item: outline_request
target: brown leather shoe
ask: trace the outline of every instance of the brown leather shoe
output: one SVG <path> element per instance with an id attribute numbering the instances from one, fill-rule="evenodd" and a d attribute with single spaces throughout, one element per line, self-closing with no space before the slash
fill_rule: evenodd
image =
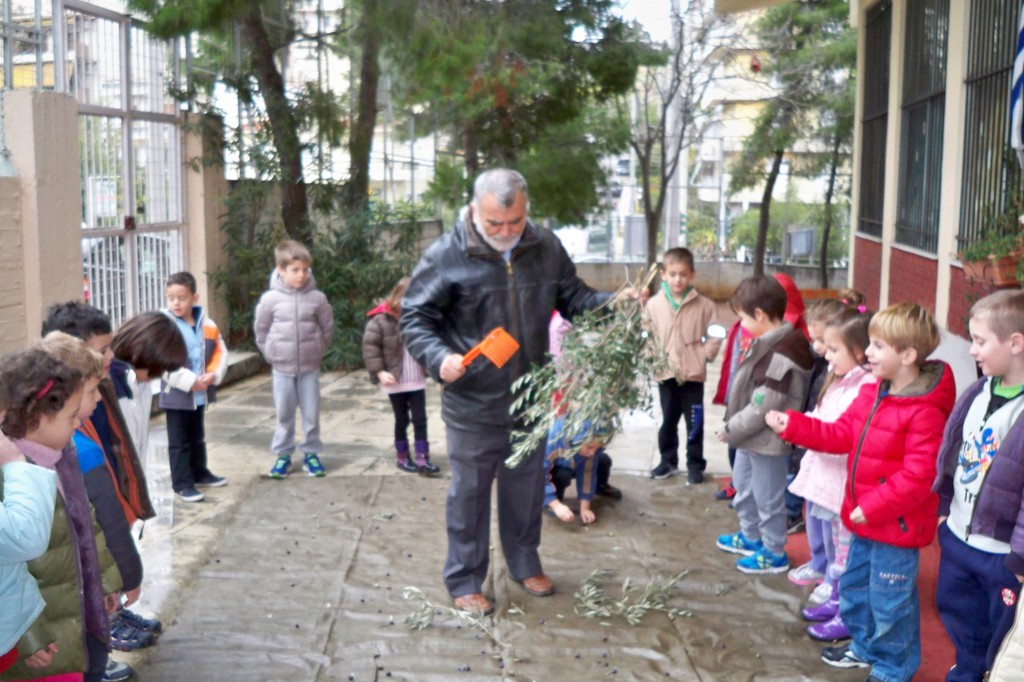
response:
<path id="1" fill-rule="evenodd" d="M 456 609 L 479 615 L 490 615 L 495 610 L 492 604 L 482 593 L 474 593 L 454 598 L 453 601 Z"/>
<path id="2" fill-rule="evenodd" d="M 535 576 L 522 580 L 521 583 L 524 589 L 530 594 L 537 597 L 544 597 L 553 594 L 555 589 L 553 583 L 545 574 L 542 573 Z"/>

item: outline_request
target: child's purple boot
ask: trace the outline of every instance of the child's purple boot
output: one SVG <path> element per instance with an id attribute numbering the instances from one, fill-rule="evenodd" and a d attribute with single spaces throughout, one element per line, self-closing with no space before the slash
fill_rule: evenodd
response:
<path id="1" fill-rule="evenodd" d="M 827 642 L 849 639 L 851 636 L 849 631 L 843 622 L 841 616 L 837 613 L 834 617 L 826 622 L 816 623 L 808 627 L 807 632 L 810 638 L 818 641 Z"/>
<path id="2" fill-rule="evenodd" d="M 429 445 L 428 441 L 421 441 L 417 440 L 414 445 L 415 447 L 416 466 L 420 474 L 429 475 L 437 474 L 440 470 L 436 465 L 432 464 L 429 460 Z"/>
<path id="3" fill-rule="evenodd" d="M 409 458 L 410 453 L 409 449 L 409 445 L 407 441 L 395 441 L 395 448 L 397 457 L 396 466 L 401 470 L 406 472 L 415 473 L 420 470 Z"/>
<path id="4" fill-rule="evenodd" d="M 839 592 L 837 583 L 832 584 L 833 589 L 828 600 L 822 604 L 805 608 L 800 612 L 804 620 L 815 623 L 824 623 L 830 621 L 838 615 L 839 611 Z"/>

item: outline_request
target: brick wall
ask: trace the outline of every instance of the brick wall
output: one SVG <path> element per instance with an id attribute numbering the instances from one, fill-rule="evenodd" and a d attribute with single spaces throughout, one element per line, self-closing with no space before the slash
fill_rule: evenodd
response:
<path id="1" fill-rule="evenodd" d="M 983 283 L 967 278 L 962 268 L 957 266 L 950 266 L 950 294 L 949 311 L 945 325 L 949 331 L 964 337 L 968 336 L 967 323 L 969 308 L 979 299 L 1001 288 L 987 283 Z"/>
<path id="2" fill-rule="evenodd" d="M 927 308 L 934 314 L 936 298 L 937 262 L 933 259 L 893 248 L 890 264 L 889 291 L 888 299 L 890 303 L 912 302 Z"/>
<path id="3" fill-rule="evenodd" d="M 872 310 L 877 310 L 879 306 L 881 281 L 882 245 L 878 242 L 868 239 L 855 237 L 855 250 L 853 280 L 853 287 L 865 295 L 867 307 Z"/>

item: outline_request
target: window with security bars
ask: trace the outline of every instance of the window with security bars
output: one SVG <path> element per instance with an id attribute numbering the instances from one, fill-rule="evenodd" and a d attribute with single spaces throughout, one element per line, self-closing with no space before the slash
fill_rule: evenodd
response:
<path id="1" fill-rule="evenodd" d="M 1021 8 L 1020 0 L 974 0 L 971 4 L 967 68 L 965 83 L 966 114 L 964 124 L 964 157 L 960 221 L 957 246 L 959 251 L 983 235 L 986 215 L 1001 211 L 1011 190 L 1020 188 L 1021 176 L 1017 160 L 1010 147 L 1010 131 L 1008 101 Z"/>
<path id="2" fill-rule="evenodd" d="M 946 74 L 948 51 L 949 0 L 918 0 L 907 4 L 901 125 L 900 177 L 895 239 L 896 243 L 933 253 L 937 252 L 939 223 L 941 168 L 943 145 Z"/>
<path id="3" fill-rule="evenodd" d="M 870 9 L 865 21 L 866 43 L 873 47 L 866 51 L 862 76 L 864 93 L 861 126 L 862 130 L 858 228 L 859 233 L 881 237 L 884 205 L 884 182 L 889 102 L 888 98 L 892 20 L 892 3 L 887 0 Z"/>

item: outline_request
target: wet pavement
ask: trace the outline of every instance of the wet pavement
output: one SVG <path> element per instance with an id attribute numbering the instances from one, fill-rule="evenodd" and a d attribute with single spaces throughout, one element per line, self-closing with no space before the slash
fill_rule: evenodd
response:
<path id="1" fill-rule="evenodd" d="M 439 620 L 423 631 L 410 631 L 402 622 L 415 608 L 402 598 L 403 587 L 415 586 L 437 605 L 449 604 L 440 576 L 445 553 L 444 506 L 448 472 L 437 386 L 427 387 L 433 460 L 443 469 L 438 479 L 398 471 L 391 448 L 392 417 L 388 400 L 359 372 L 326 374 L 321 377 L 325 479 L 312 479 L 299 472 L 282 481 L 265 478 L 272 461 L 267 451 L 274 423 L 269 374 L 258 374 L 225 388 L 206 418 L 210 468 L 231 481 L 227 487 L 206 490 L 206 501 L 189 504 L 172 497 L 162 417 L 156 417 L 145 464 L 158 517 L 146 524 L 141 542 L 146 574 L 138 611 L 158 615 L 166 626 L 157 646 L 116 657 L 134 664 L 143 682 L 179 680 L 588 680 L 596 678 L 635 680 L 863 680 L 864 673 L 830 669 L 818 660 L 820 646 L 807 639 L 798 615 L 806 590 L 792 586 L 783 575 L 751 578 L 734 570 L 735 557 L 713 548 L 716 534 L 735 530 L 735 515 L 714 497 L 712 477 L 728 475 L 726 448 L 712 439 L 724 409 L 710 404 L 720 359 L 708 379 L 706 448 L 709 484 L 687 487 L 684 476 L 653 482 L 647 474 L 657 462 L 657 414 L 626 414 L 624 432 L 607 448 L 614 461 L 612 482 L 623 489 L 624 499 L 597 503 L 598 523 L 588 528 L 545 517 L 541 552 L 546 571 L 556 583 L 556 595 L 543 599 L 531 597 L 507 576 L 499 547 L 491 547 L 491 574 L 485 589 L 499 607 L 483 628 Z M 608 595 L 619 600 L 624 577 L 639 585 L 689 570 L 667 605 L 692 611 L 692 617 L 669 619 L 662 612 L 649 612 L 637 627 L 617 617 L 590 620 L 574 612 L 573 595 L 593 569 L 616 569 L 619 577 L 606 585 Z"/>

